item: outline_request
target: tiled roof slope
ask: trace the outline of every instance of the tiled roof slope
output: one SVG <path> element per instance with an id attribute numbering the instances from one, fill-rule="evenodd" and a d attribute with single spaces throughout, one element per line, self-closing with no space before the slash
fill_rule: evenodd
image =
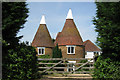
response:
<path id="1" fill-rule="evenodd" d="M 33 40 L 32 45 L 32 46 L 37 47 L 54 47 L 54 44 L 52 40 L 48 30 L 46 24 L 40 24 L 40 25 Z"/>
<path id="2" fill-rule="evenodd" d="M 84 41 L 85 51 L 90 51 L 88 52 L 97 51 L 101 51 L 98 47 L 89 40 L 85 40 L 87 41 Z"/>
<path id="3" fill-rule="evenodd" d="M 59 43 L 57 44 L 59 45 L 83 45 L 83 42 L 78 30 L 77 29 L 75 24 L 73 20 L 74 19 L 66 19 L 66 21 L 63 28 L 62 32 L 59 32 L 56 38 L 55 44 Z"/>

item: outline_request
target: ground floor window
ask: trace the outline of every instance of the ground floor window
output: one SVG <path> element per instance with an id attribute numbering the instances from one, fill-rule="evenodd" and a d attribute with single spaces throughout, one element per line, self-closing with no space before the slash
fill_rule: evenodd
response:
<path id="1" fill-rule="evenodd" d="M 45 47 L 38 47 L 38 55 L 44 55 L 45 53 Z"/>
<path id="2" fill-rule="evenodd" d="M 75 54 L 75 46 L 71 45 L 66 46 L 67 48 L 67 54 Z"/>

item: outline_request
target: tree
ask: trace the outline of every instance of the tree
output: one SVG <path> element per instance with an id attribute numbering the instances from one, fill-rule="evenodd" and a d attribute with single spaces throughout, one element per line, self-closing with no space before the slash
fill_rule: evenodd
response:
<path id="1" fill-rule="evenodd" d="M 55 42 L 55 39 L 52 39 L 53 43 Z"/>
<path id="2" fill-rule="evenodd" d="M 10 3 L 6 2 L 5 4 L 3 1 L 2 6 L 2 45 L 2 75 L 3 79 L 8 79 L 27 80 L 35 78 L 36 76 L 35 77 L 37 70 L 37 61 L 36 52 L 35 48 L 34 48 L 30 46 L 26 43 L 19 43 L 19 39 L 23 37 L 22 36 L 16 37 L 16 36 L 20 29 L 21 29 L 25 26 L 23 26 L 26 21 L 27 16 L 28 18 L 27 12 L 28 14 L 28 8 L 26 8 L 27 4 L 24 2 L 14 2 Z"/>
<path id="3" fill-rule="evenodd" d="M 120 55 L 120 44 L 119 46 L 120 42 L 120 17 L 119 19 L 120 13 L 120 2 L 115 2 L 117 3 L 96 3 L 97 7 L 97 14 L 93 21 L 96 26 L 96 32 L 98 32 L 97 42 L 100 47 L 101 47 L 104 57 L 108 57 L 108 56 L 112 58 L 113 60 L 113 58 L 118 60 Z"/>
<path id="4" fill-rule="evenodd" d="M 7 44 L 8 44 L 8 43 L 13 46 L 17 44 L 18 44 L 19 40 L 22 36 L 16 37 L 16 36 L 20 29 L 21 29 L 25 26 L 23 26 L 26 21 L 26 19 L 28 16 L 27 12 L 28 14 L 28 8 L 26 8 L 27 4 L 24 2 L 11 2 L 13 3 L 7 2 L 3 2 L 2 5 L 2 35 L 3 41 L 4 39 Z"/>
<path id="5" fill-rule="evenodd" d="M 104 2 L 100 3 L 101 2 L 97 3 L 96 2 L 97 10 L 96 16 L 93 21 L 96 26 L 96 32 L 98 32 L 97 42 L 100 47 L 101 47 L 102 51 L 102 55 L 97 58 L 97 62 L 96 60 L 94 67 L 95 65 L 94 77 L 97 78 L 101 78 L 106 79 L 104 78 L 120 79 L 119 74 L 120 76 L 120 58 L 119 60 L 120 52 L 120 17 L 119 19 L 120 15 L 120 2 L 114 2 L 114 3 L 112 2 L 108 3 Z"/>
<path id="6" fill-rule="evenodd" d="M 25 26 L 23 26 L 26 21 L 27 16 L 28 18 L 27 12 L 28 14 L 28 8 L 26 8 L 27 4 L 24 2 L 13 2 L 11 3 L 7 2 L 3 2 L 2 5 L 2 45 L 3 43 L 2 48 L 3 46 L 2 50 L 3 48 L 2 52 L 3 50 L 2 54 L 3 52 L 2 57 L 4 62 L 5 61 L 4 58 L 4 57 L 8 55 L 8 49 L 12 49 L 15 48 L 16 45 L 19 45 L 19 43 L 18 43 L 20 38 L 22 38 L 22 36 L 16 37 L 16 36 L 20 29 L 21 29 Z"/>
<path id="7" fill-rule="evenodd" d="M 31 46 L 30 46 L 26 43 L 20 43 L 17 47 L 16 45 L 16 49 L 9 49 L 8 51 L 8 55 L 3 59 L 7 60 L 7 61 L 3 63 L 3 70 L 2 68 L 3 72 L 3 79 L 12 79 L 10 80 L 14 79 L 19 80 L 24 80 L 33 79 L 37 78 L 37 75 L 36 75 L 38 67 L 36 54 L 37 54 L 36 50 Z"/>
<path id="8" fill-rule="evenodd" d="M 62 58 L 62 53 L 60 48 L 59 50 L 58 44 L 54 47 L 53 51 L 52 58 Z"/>

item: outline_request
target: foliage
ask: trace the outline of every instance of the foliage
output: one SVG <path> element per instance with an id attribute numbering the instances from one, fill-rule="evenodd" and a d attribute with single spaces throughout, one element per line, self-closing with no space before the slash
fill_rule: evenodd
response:
<path id="1" fill-rule="evenodd" d="M 120 62 L 118 61 L 113 61 L 109 58 L 104 59 L 102 56 L 99 56 L 94 66 L 95 66 L 95 67 L 94 71 L 95 69 L 93 77 L 94 76 L 96 78 L 105 78 L 103 79 L 107 78 L 118 79 L 120 79 L 120 75 L 119 77 L 120 73 Z"/>
<path id="2" fill-rule="evenodd" d="M 40 58 L 44 58 L 42 59 L 46 58 L 50 58 L 50 56 L 48 55 L 41 55 L 37 57 Z M 48 63 L 52 61 L 45 61 L 43 60 L 39 62 L 44 63 Z M 47 65 L 41 64 L 38 66 L 45 67 Z M 47 66 L 49 66 L 48 64 Z"/>
<path id="3" fill-rule="evenodd" d="M 2 5 L 2 36 L 3 40 L 4 40 L 8 43 L 6 44 L 10 43 L 8 44 L 14 44 L 12 46 L 16 45 L 17 43 L 18 45 L 19 39 L 23 36 L 17 37 L 16 36 L 20 29 L 21 29 L 25 26 L 22 25 L 26 22 L 26 18 L 28 17 L 27 12 L 28 14 L 28 8 L 26 8 L 26 3 L 24 2 L 15 2 L 11 3 L 7 2 L 3 2 Z"/>
<path id="4" fill-rule="evenodd" d="M 84 60 L 80 60 L 79 64 L 80 63 L 85 63 L 89 61 L 86 59 Z M 81 69 L 81 68 L 76 71 L 90 71 L 92 70 L 86 69 Z M 92 65 L 89 64 L 87 64 L 83 67 L 90 67 Z M 83 64 L 79 65 L 80 66 Z"/>
<path id="5" fill-rule="evenodd" d="M 4 3 L 3 1 L 2 6 L 2 45 L 2 75 L 3 79 L 14 80 L 14 79 L 19 80 L 29 80 L 35 78 L 36 78 L 37 74 L 37 62 L 36 51 L 33 47 L 28 45 L 28 42 L 24 43 L 19 43 L 19 40 L 22 36 L 17 37 L 17 32 L 18 34 L 19 30 L 23 28 L 25 26 L 23 26 L 26 21 L 27 16 L 28 18 L 27 12 L 28 14 L 28 8 L 26 8 L 27 4 L 24 2 L 14 2 L 10 3 L 6 2 Z"/>
<path id="6" fill-rule="evenodd" d="M 62 58 L 62 53 L 60 48 L 59 50 L 58 44 L 54 47 L 53 51 L 52 58 Z"/>
<path id="7" fill-rule="evenodd" d="M 97 42 L 101 48 L 103 52 L 102 56 L 103 55 L 107 57 L 108 57 L 108 56 L 112 58 L 115 57 L 114 59 L 119 59 L 120 53 L 119 55 L 120 49 L 120 45 L 119 47 L 120 41 L 120 17 L 119 19 L 120 13 L 120 2 L 116 3 L 96 3 L 97 7 L 97 14 L 96 19 L 95 17 L 93 21 L 96 26 L 96 32 L 98 32 Z"/>
<path id="8" fill-rule="evenodd" d="M 55 42 L 55 39 L 52 39 L 53 43 Z"/>
<path id="9" fill-rule="evenodd" d="M 119 68 L 120 64 L 120 58 L 119 60 L 120 52 L 120 44 L 119 46 L 120 42 L 120 17 L 119 19 L 120 13 L 120 2 L 112 3 L 114 2 L 108 3 L 104 2 L 106 3 L 96 3 L 97 7 L 97 11 L 96 16 L 93 21 L 96 29 L 95 29 L 98 33 L 97 42 L 100 47 L 101 47 L 102 51 L 102 55 L 99 57 L 98 58 L 95 64 L 95 68 L 94 77 L 97 78 L 119 78 L 120 72 L 120 66 Z"/>
<path id="10" fill-rule="evenodd" d="M 20 45 L 15 48 L 17 49 L 9 49 L 8 52 L 8 56 L 7 56 L 3 59 L 8 60 L 3 65 L 3 76 L 4 74 L 3 78 L 8 79 L 16 79 L 25 80 L 32 79 L 38 77 L 36 76 L 37 68 L 37 59 L 36 54 L 37 54 L 35 49 L 31 46 L 30 46 L 25 43 L 21 43 Z"/>
<path id="11" fill-rule="evenodd" d="M 86 59 L 84 60 L 80 60 L 79 64 L 80 63 L 85 63 L 89 60 Z"/>
<path id="12" fill-rule="evenodd" d="M 38 58 L 50 58 L 50 56 L 48 55 L 42 55 L 38 56 Z"/>
<path id="13" fill-rule="evenodd" d="M 59 50 L 58 44 L 54 47 L 52 55 L 52 58 L 62 58 L 62 53 L 60 48 Z M 61 60 L 53 60 L 55 61 L 50 61 L 53 63 L 57 63 Z M 58 65 L 56 66 L 58 67 L 64 67 L 65 65 L 60 64 Z M 59 70 L 61 70 L 60 68 Z"/>

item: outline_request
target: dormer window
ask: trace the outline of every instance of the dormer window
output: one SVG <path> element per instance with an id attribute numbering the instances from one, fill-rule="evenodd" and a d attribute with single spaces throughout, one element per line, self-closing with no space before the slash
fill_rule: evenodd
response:
<path id="1" fill-rule="evenodd" d="M 38 55 L 45 55 L 45 47 L 38 47 Z"/>
<path id="2" fill-rule="evenodd" d="M 67 54 L 75 54 L 75 46 L 69 45 L 65 47 L 67 47 Z"/>

